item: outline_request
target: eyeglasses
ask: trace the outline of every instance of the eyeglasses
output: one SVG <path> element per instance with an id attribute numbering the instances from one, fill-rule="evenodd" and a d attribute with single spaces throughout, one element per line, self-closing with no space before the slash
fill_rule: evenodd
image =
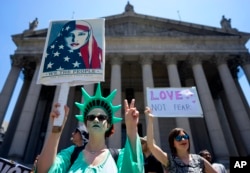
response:
<path id="1" fill-rule="evenodd" d="M 108 116 L 104 115 L 87 115 L 86 118 L 86 120 L 90 121 L 94 121 L 96 117 L 97 118 L 98 118 L 99 121 L 103 121 L 108 119 Z"/>
<path id="2" fill-rule="evenodd" d="M 183 139 L 186 140 L 190 139 L 189 138 L 189 135 L 185 134 L 186 135 L 179 135 L 175 137 L 175 140 L 179 142 Z"/>

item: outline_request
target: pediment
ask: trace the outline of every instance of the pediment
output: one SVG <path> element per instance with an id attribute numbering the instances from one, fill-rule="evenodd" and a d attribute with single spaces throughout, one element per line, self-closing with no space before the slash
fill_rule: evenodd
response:
<path id="1" fill-rule="evenodd" d="M 236 29 L 232 28 L 228 30 L 222 29 L 224 28 L 219 28 L 208 26 L 191 23 L 180 21 L 163 18 L 151 16 L 136 13 L 133 11 L 125 11 L 124 13 L 105 17 L 105 32 L 105 36 L 110 37 L 133 36 L 131 37 L 150 36 L 155 37 L 160 36 L 172 37 L 191 36 L 244 36 L 249 39 L 250 33 L 241 32 Z M 42 37 L 46 38 L 47 32 L 48 29 L 37 30 L 31 31 L 27 30 L 20 34 L 13 35 L 14 38 L 35 38 Z"/>
<path id="2" fill-rule="evenodd" d="M 243 33 L 239 32 L 235 29 L 228 30 L 224 30 L 221 28 L 212 27 L 185 22 L 156 17 L 139 14 L 129 11 L 131 12 L 125 12 L 119 15 L 105 17 L 106 20 L 105 25 L 105 30 L 106 36 L 171 36 L 228 36 L 242 35 Z"/>
<path id="3" fill-rule="evenodd" d="M 45 28 L 47 29 L 33 30 L 24 30 L 23 33 L 19 34 L 12 35 L 13 38 L 32 38 L 45 37 L 46 39 L 47 34 L 47 30 L 49 29 Z"/>

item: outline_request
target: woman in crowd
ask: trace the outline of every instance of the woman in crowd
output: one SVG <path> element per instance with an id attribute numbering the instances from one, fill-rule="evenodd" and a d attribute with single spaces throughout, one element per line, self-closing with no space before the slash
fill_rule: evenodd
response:
<path id="1" fill-rule="evenodd" d="M 40 155 L 37 166 L 38 173 L 62 173 L 66 172 L 73 173 L 108 173 L 140 173 L 144 172 L 143 161 L 143 155 L 139 136 L 137 132 L 137 126 L 139 118 L 139 113 L 136 108 L 134 98 L 129 105 L 126 99 L 124 102 L 124 112 L 127 136 L 127 140 L 123 149 L 119 150 L 119 154 L 117 162 L 114 160 L 105 142 L 105 139 L 114 133 L 114 124 L 119 122 L 123 119 L 121 118 L 113 116 L 115 112 L 120 109 L 121 105 L 113 106 L 112 101 L 116 93 L 116 89 L 108 96 L 104 98 L 101 93 L 100 84 L 98 84 L 95 96 L 89 96 L 87 92 L 82 88 L 82 92 L 84 99 L 84 104 L 76 103 L 77 107 L 82 111 L 82 115 L 76 115 L 76 117 L 80 122 L 84 122 L 89 133 L 89 140 L 84 149 L 79 155 L 71 167 L 70 166 L 70 159 L 73 149 L 63 150 L 57 154 L 58 145 L 60 138 L 62 132 L 51 132 L 51 133 Z M 58 118 L 59 114 L 58 110 L 59 104 L 55 104 L 54 109 L 50 115 L 52 119 Z M 64 123 L 62 127 L 63 129 L 69 112 L 69 108 L 65 105 L 65 116 Z"/>
<path id="2" fill-rule="evenodd" d="M 166 170 L 166 172 L 171 173 L 216 173 L 216 172 L 212 166 L 207 160 L 196 154 L 191 154 L 190 151 L 190 145 L 189 136 L 185 130 L 181 128 L 175 128 L 170 132 L 168 140 L 171 151 L 171 154 L 165 152 L 158 146 L 152 141 L 154 141 L 153 126 L 153 116 L 149 107 L 146 107 L 144 112 L 146 117 L 148 121 L 147 130 L 147 143 L 149 148 L 152 153 L 164 166 Z"/>

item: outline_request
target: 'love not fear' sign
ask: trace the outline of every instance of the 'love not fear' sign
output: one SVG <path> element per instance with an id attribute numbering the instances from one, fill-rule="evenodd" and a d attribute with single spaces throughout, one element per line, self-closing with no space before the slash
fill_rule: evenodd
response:
<path id="1" fill-rule="evenodd" d="M 192 87 L 186 88 L 187 87 L 183 88 L 147 88 L 147 104 L 150 108 L 152 112 L 153 115 L 157 117 L 203 117 L 203 114 L 201 106 L 198 95 L 196 89 L 196 87 Z"/>

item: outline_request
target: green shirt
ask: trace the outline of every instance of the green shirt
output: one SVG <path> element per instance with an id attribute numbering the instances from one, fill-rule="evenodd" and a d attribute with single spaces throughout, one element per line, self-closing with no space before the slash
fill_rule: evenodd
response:
<path id="1" fill-rule="evenodd" d="M 70 161 L 71 155 L 74 149 L 74 146 L 69 147 L 63 150 L 58 153 L 54 162 L 49 171 L 49 173 L 107 173 L 107 169 L 109 173 L 144 173 L 144 160 L 141 145 L 139 136 L 137 134 L 136 145 L 136 154 L 132 154 L 132 149 L 130 143 L 128 139 L 127 138 L 125 146 L 124 148 L 120 150 L 117 162 L 116 164 L 114 160 L 110 153 L 106 157 L 103 162 L 96 166 L 92 166 L 85 162 L 84 154 L 79 154 L 77 158 L 71 167 L 70 166 Z"/>

